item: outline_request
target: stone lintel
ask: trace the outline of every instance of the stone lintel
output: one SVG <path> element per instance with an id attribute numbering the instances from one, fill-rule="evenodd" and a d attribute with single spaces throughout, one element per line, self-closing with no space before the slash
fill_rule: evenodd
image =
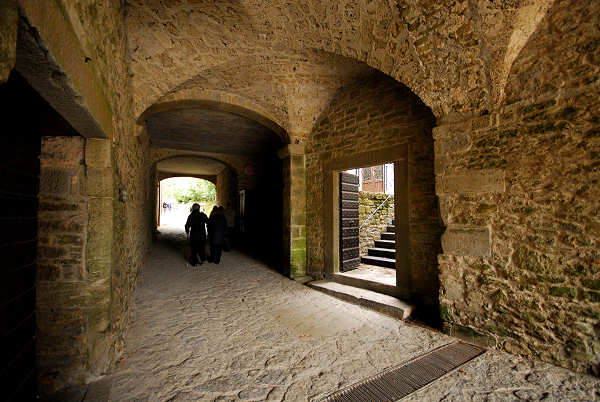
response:
<path id="1" fill-rule="evenodd" d="M 278 155 L 280 159 L 284 159 L 288 158 L 292 156 L 300 156 L 305 154 L 305 146 L 302 144 L 288 144 L 282 148 L 278 151 Z"/>
<path id="2" fill-rule="evenodd" d="M 449 254 L 468 256 L 489 256 L 491 251 L 491 239 L 489 227 L 454 225 L 449 225 L 442 236 L 442 247 L 444 253 Z"/>
<path id="3" fill-rule="evenodd" d="M 462 174 L 446 175 L 436 176 L 436 192 L 438 195 L 443 194 L 459 193 L 458 194 L 470 193 L 505 192 L 505 175 L 504 170 L 488 169 L 486 170 L 471 171 Z"/>
<path id="4" fill-rule="evenodd" d="M 90 138 L 111 138 L 113 131 L 113 119 L 112 108 L 94 68 L 93 59 L 90 63 L 85 50 L 74 30 L 69 17 L 56 1 L 19 0 L 20 9 L 24 16 L 19 23 L 16 68 L 46 101 L 52 105 L 82 136 Z"/>

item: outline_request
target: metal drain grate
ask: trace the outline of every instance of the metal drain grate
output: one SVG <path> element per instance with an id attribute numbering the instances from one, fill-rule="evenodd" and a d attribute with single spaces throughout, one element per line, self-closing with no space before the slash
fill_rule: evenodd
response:
<path id="1" fill-rule="evenodd" d="M 485 352 L 482 348 L 473 345 L 460 342 L 455 342 L 438 348 L 401 365 L 387 370 L 368 379 L 361 381 L 328 396 L 322 402 L 329 402 L 376 401 L 396 401 L 419 389 Z"/>

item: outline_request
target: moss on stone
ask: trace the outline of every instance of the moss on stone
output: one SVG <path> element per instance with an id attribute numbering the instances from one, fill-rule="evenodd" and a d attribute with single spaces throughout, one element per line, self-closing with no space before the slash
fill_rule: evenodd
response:
<path id="1" fill-rule="evenodd" d="M 588 266 L 584 266 L 583 264 L 576 264 L 578 265 L 571 266 L 567 266 L 565 270 L 568 275 L 571 276 L 579 276 L 590 275 L 594 273 L 593 269 L 592 268 Z"/>
<path id="2" fill-rule="evenodd" d="M 485 271 L 492 268 L 489 265 L 485 264 L 475 264 L 474 263 L 473 268 L 478 270 L 481 271 Z"/>
<path id="3" fill-rule="evenodd" d="M 533 324 L 540 323 L 546 321 L 546 317 L 541 314 L 537 312 L 525 312 L 521 314 L 521 317 L 527 322 Z"/>
<path id="4" fill-rule="evenodd" d="M 556 269 L 549 258 L 545 256 L 532 251 L 525 247 L 520 247 L 513 253 L 513 260 L 516 266 L 522 269 L 534 272 L 540 274 L 555 274 Z"/>
<path id="5" fill-rule="evenodd" d="M 579 314 L 588 318 L 597 319 L 595 320 L 600 320 L 600 310 L 588 307 L 582 307 L 578 309 L 579 313 Z"/>
<path id="6" fill-rule="evenodd" d="M 576 294 L 576 290 L 574 288 L 557 286 L 549 287 L 549 291 L 550 295 L 572 299 L 575 298 Z"/>
<path id="7" fill-rule="evenodd" d="M 497 210 L 497 205 L 493 204 L 487 204 L 483 203 L 478 205 L 476 212 L 479 213 L 486 214 L 484 213 L 496 212 Z"/>
<path id="8" fill-rule="evenodd" d="M 492 297 L 496 302 L 503 301 L 507 300 L 507 296 L 505 292 L 502 290 L 500 289 L 493 293 Z"/>
<path id="9" fill-rule="evenodd" d="M 565 278 L 556 276 L 548 276 L 538 275 L 537 278 L 539 282 L 554 283 L 552 284 L 563 283 L 565 280 Z"/>
<path id="10" fill-rule="evenodd" d="M 496 283 L 496 282 L 495 278 L 489 275 L 483 275 L 483 274 L 479 276 L 479 283 L 483 285 L 490 285 Z"/>
<path id="11" fill-rule="evenodd" d="M 583 281 L 582 279 L 582 284 L 587 288 L 596 290 L 600 290 L 600 280 L 598 279 L 584 279 Z"/>
<path id="12" fill-rule="evenodd" d="M 496 335 L 503 337 L 508 337 L 512 334 L 507 329 L 493 324 L 489 324 L 486 326 L 486 330 Z"/>
<path id="13" fill-rule="evenodd" d="M 589 302 L 598 303 L 600 302 L 600 292 L 592 291 L 584 291 L 583 294 L 583 298 Z"/>
<path id="14" fill-rule="evenodd" d="M 453 317 L 451 307 L 447 304 L 442 302 L 441 304 L 440 302 L 440 317 L 442 321 L 447 321 L 445 322 L 452 321 Z"/>
<path id="15" fill-rule="evenodd" d="M 481 337 L 486 337 L 482 333 L 478 332 L 472 328 L 460 325 L 454 325 L 452 330 L 453 334 L 454 335 L 460 338 Z"/>

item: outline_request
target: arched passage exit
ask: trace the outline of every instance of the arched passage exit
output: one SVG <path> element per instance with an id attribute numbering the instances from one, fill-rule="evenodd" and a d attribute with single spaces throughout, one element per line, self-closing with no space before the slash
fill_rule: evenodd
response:
<path id="1" fill-rule="evenodd" d="M 209 180 L 192 177 L 177 176 L 179 177 L 171 177 L 160 180 L 158 195 L 157 215 L 158 219 L 157 223 L 157 227 L 166 226 L 182 228 L 184 225 L 193 203 L 200 203 L 202 211 L 208 215 L 214 206 L 218 205 L 216 197 L 216 187 L 214 182 Z M 228 203 L 231 208 L 234 207 Z"/>
<path id="2" fill-rule="evenodd" d="M 283 270 L 281 244 L 283 209 L 283 181 L 282 162 L 274 152 L 264 152 L 259 155 L 246 155 L 209 154 L 191 151 L 177 151 L 165 148 L 159 148 L 154 153 L 151 175 L 154 197 L 152 219 L 155 231 L 161 224 L 160 215 L 164 201 L 160 194 L 160 183 L 167 179 L 181 177 L 203 179 L 215 185 L 215 196 L 214 205 L 229 207 L 235 211 L 235 230 L 238 234 L 238 244 L 241 249 L 262 259 L 278 270 Z M 182 230 L 184 223 L 180 224 Z"/>

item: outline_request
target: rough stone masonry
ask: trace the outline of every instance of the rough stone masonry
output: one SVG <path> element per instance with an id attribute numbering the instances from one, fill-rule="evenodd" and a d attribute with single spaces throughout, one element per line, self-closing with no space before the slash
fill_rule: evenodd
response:
<path id="1" fill-rule="evenodd" d="M 213 159 L 228 165 L 227 191 L 270 195 L 255 200 L 257 220 L 271 210 L 268 244 L 277 244 L 277 267 L 287 275 L 320 277 L 331 271 L 328 219 L 333 199 L 327 199 L 328 165 L 402 149 L 389 158 L 404 160 L 405 197 L 395 199 L 395 211 L 402 210 L 405 295 L 443 322 L 443 330 L 505 351 L 596 375 L 600 374 L 600 183 L 600 82 L 600 3 L 582 0 L 436 1 L 341 0 L 337 1 L 238 0 L 231 2 L 168 1 L 6 0 L 0 6 L 0 83 L 20 76 L 74 129 L 43 134 L 46 147 L 53 143 L 78 148 L 77 158 L 49 158 L 38 153 L 42 146 L 18 150 L 25 160 L 59 163 L 42 167 L 38 209 L 27 217 L 40 216 L 37 273 L 23 288 L 37 290 L 38 302 L 37 348 L 41 392 L 50 393 L 68 384 L 84 382 L 110 371 L 122 350 L 138 273 L 150 249 L 156 210 L 156 162 L 163 156 L 195 155 Z M 208 152 L 191 124 L 170 124 L 162 112 L 223 128 L 224 122 L 245 120 L 241 132 L 222 130 Z M 74 336 L 55 332 L 55 322 L 66 322 L 67 316 L 44 320 L 50 310 L 73 313 L 71 322 L 85 323 Z M 54 343 L 78 351 L 73 358 L 46 366 L 43 357 L 51 354 Z M 230 153 L 244 140 L 262 137 L 269 146 L 255 148 L 253 157 Z M 42 217 L 54 215 L 69 218 L 70 228 L 45 227 Z M 0 245 L 14 261 L 27 255 L 7 240 Z M 166 137 L 151 137 L 147 121 L 160 123 Z M 30 311 L 12 320 L 30 326 Z M 50 210 L 52 197 L 67 210 Z M 33 108 L 30 119 L 42 121 L 40 112 Z M 169 139 L 169 148 L 159 146 L 160 140 Z M 7 211 L 6 221 L 20 217 Z M 17 396 L 21 381 L 12 381 Z M 14 266 L 6 277 L 16 279 Z M 70 312 L 72 304 L 86 307 Z M 42 342 L 56 334 L 56 342 Z M 72 303 L 82 293 L 85 299 Z"/>

